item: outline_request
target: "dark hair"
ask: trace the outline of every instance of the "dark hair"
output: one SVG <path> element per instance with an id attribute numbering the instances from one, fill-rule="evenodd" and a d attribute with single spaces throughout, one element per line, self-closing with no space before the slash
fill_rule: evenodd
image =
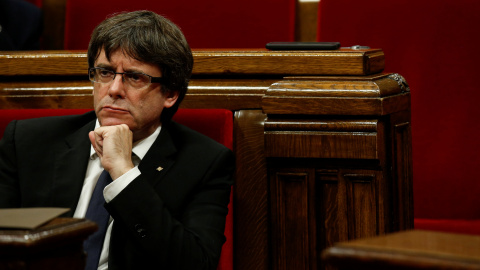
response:
<path id="1" fill-rule="evenodd" d="M 93 67 L 95 61 L 99 56 L 102 49 L 104 49 L 107 59 L 110 60 L 111 54 L 119 49 L 129 56 L 139 61 L 156 65 L 161 69 L 165 82 L 161 88 L 163 93 L 178 92 L 179 96 L 175 104 L 170 108 L 165 108 L 162 113 L 161 118 L 162 123 L 170 120 L 177 110 L 187 91 L 189 81 L 193 67 L 193 58 L 191 50 L 181 30 L 172 22 L 164 17 L 152 12 L 146 10 L 115 14 L 102 22 L 94 29 L 88 48 L 88 61 L 89 67 Z"/>

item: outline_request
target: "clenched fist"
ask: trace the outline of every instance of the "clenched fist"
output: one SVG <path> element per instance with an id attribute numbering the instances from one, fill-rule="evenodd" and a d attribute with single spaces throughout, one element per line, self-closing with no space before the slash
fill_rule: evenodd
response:
<path id="1" fill-rule="evenodd" d="M 93 147 L 100 158 L 103 168 L 109 172 L 112 179 L 116 179 L 134 167 L 132 160 L 132 152 L 133 136 L 131 131 L 127 125 L 123 124 L 122 125 L 108 126 L 100 127 L 89 133 L 89 138 Z"/>

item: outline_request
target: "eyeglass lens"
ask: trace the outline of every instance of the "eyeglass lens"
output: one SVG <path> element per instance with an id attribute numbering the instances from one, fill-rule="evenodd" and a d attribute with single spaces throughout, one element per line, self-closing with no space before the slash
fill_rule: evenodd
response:
<path id="1" fill-rule="evenodd" d="M 147 74 L 129 72 L 123 73 L 116 73 L 110 70 L 99 68 L 91 68 L 89 74 L 90 80 L 95 82 L 102 83 L 109 83 L 114 80 L 115 76 L 118 74 L 123 77 L 123 81 L 132 87 L 137 89 L 142 88 L 147 86 L 151 83 L 151 79 Z"/>

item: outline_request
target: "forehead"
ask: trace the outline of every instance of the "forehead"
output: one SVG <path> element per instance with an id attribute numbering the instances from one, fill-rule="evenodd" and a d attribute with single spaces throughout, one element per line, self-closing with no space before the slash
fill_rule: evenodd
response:
<path id="1" fill-rule="evenodd" d="M 156 77 L 161 76 L 161 72 L 160 68 L 156 65 L 149 63 L 140 61 L 128 55 L 119 49 L 112 52 L 109 59 L 108 59 L 104 50 L 102 49 L 98 57 L 95 61 L 94 66 L 107 67 L 117 70 L 117 72 L 126 71 L 131 71 L 142 72 Z"/>

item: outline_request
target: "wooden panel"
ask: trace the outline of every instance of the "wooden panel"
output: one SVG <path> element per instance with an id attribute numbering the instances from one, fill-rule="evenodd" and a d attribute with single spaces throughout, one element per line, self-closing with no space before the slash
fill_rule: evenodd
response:
<path id="1" fill-rule="evenodd" d="M 308 175 L 304 173 L 277 173 L 275 176 L 274 188 L 272 194 L 272 199 L 276 204 L 272 213 L 274 226 L 272 244 L 274 248 L 274 257 L 279 259 L 274 261 L 277 265 L 274 264 L 274 269 L 284 270 L 291 269 L 308 269 L 309 252 L 308 217 Z"/>
<path id="2" fill-rule="evenodd" d="M 416 230 L 412 230 L 371 238 L 339 243 L 323 252 L 322 256 L 328 265 L 340 270 L 355 269 L 435 269 L 441 270 L 454 269 L 465 270 L 480 269 L 480 237 L 476 236 Z"/>
<path id="3" fill-rule="evenodd" d="M 395 224 L 395 230 L 402 230 L 413 229 L 414 219 L 413 221 L 413 216 L 404 214 L 407 213 L 413 213 L 413 190 L 412 161 L 411 157 L 412 153 L 411 144 L 411 126 L 410 122 L 405 121 L 405 115 L 394 115 L 392 118 L 396 120 L 393 126 L 393 151 L 394 187 L 397 191 L 394 198 Z"/>
<path id="4" fill-rule="evenodd" d="M 4 109 L 25 108 L 93 108 L 93 86 L 86 76 L 83 81 L 78 80 L 70 81 L 42 81 L 41 78 L 36 78 L 29 81 L 15 82 L 2 82 L 0 79 L 0 108 Z M 277 81 L 273 79 L 192 79 L 187 94 L 181 105 L 184 108 L 223 108 L 233 110 L 260 108 L 263 95 L 271 84 Z"/>
<path id="5" fill-rule="evenodd" d="M 88 66 L 86 53 L 63 51 L 40 51 L 30 52 L 0 52 L 0 76 L 22 76 L 39 75 L 43 76 L 52 75 L 69 76 L 73 75 L 82 76 L 87 76 L 88 72 Z"/>
<path id="6" fill-rule="evenodd" d="M 293 119 L 270 117 L 265 123 L 265 131 L 272 131 L 280 130 L 287 131 L 308 131 L 343 132 L 363 132 L 372 133 L 377 132 L 378 119 L 358 119 L 354 120 L 348 119 L 319 119 L 315 118 L 309 119 Z"/>
<path id="7" fill-rule="evenodd" d="M 313 42 L 317 41 L 318 9 L 319 1 L 300 1 L 296 1 L 297 6 L 296 10 L 295 23 L 295 41 Z"/>
<path id="8" fill-rule="evenodd" d="M 236 51 L 220 50 L 193 50 L 195 64 L 192 75 L 225 75 L 246 74 L 295 75 L 366 75 L 381 72 L 384 67 L 383 62 L 384 56 L 382 50 L 367 50 L 363 51 L 346 49 L 333 51 L 317 51 L 279 52 L 263 50 L 240 50 Z M 86 76 L 88 67 L 86 52 L 50 51 L 41 51 L 39 52 L 0 52 L 0 76 L 27 75 L 69 75 Z"/>
<path id="9" fill-rule="evenodd" d="M 338 169 L 318 169 L 316 175 L 316 180 L 318 192 L 315 199 L 318 203 L 317 216 L 319 241 L 319 248 L 323 249 L 332 245 L 337 242 L 377 235 L 378 233 L 379 212 L 383 210 L 378 202 L 378 182 L 382 180 L 377 178 L 377 172 L 366 170 L 344 170 L 340 168 Z"/>
<path id="10" fill-rule="evenodd" d="M 328 158 L 373 159 L 377 159 L 377 141 L 376 126 L 377 122 L 374 120 L 318 120 L 314 119 L 304 120 L 295 120 L 277 119 L 273 118 L 268 120 L 265 124 L 265 130 L 266 152 L 267 157 Z"/>
<path id="11" fill-rule="evenodd" d="M 359 172 L 344 174 L 343 177 L 346 181 L 347 189 L 347 193 L 346 197 L 348 202 L 349 228 L 349 239 L 356 239 L 364 237 L 374 236 L 378 234 L 377 225 L 378 216 L 377 215 L 378 210 L 377 207 L 377 201 L 376 176 L 374 172 L 363 172 L 359 171 Z"/>
<path id="12" fill-rule="evenodd" d="M 281 79 L 224 79 L 194 79 L 190 82 L 187 94 L 181 106 L 191 108 L 218 108 L 220 107 L 232 110 L 253 109 L 257 109 L 261 108 L 261 100 L 270 85 Z"/>
<path id="13" fill-rule="evenodd" d="M 82 219 L 66 218 L 57 218 L 36 229 L 30 230 L 15 230 L 9 229 L 0 231 L 0 269 L 18 270 L 29 269 L 49 269 L 53 270 L 62 269 L 83 270 L 85 263 L 85 254 L 83 251 L 83 242 L 86 238 L 97 230 L 97 225 L 90 221 Z"/>
<path id="14" fill-rule="evenodd" d="M 341 77 L 329 76 L 290 76 L 285 78 L 285 80 L 277 82 L 268 89 L 268 96 L 279 96 L 292 97 L 308 95 L 314 97 L 385 97 L 407 92 L 399 86 L 395 78 L 394 74 L 375 74 L 377 75 L 365 76 L 360 77 L 358 76 Z"/>
<path id="15" fill-rule="evenodd" d="M 356 50 L 348 50 L 325 51 L 300 51 L 296 52 L 258 51 L 219 52 L 199 51 L 194 51 L 195 61 L 194 74 L 246 74 L 293 75 L 297 74 L 306 75 L 313 75 L 317 74 L 326 75 L 365 75 L 377 73 L 382 71 L 384 67 L 383 61 L 384 57 L 383 53 L 378 50 L 354 51 Z M 220 65 L 217 61 L 221 61 Z"/>
<path id="16" fill-rule="evenodd" d="M 318 190 L 316 199 L 318 204 L 318 223 L 319 249 L 322 250 L 327 247 L 331 246 L 335 243 L 341 241 L 345 241 L 349 239 L 348 234 L 348 214 L 346 185 L 344 180 L 339 178 L 339 169 L 321 169 L 316 172 L 316 181 Z"/>
<path id="17" fill-rule="evenodd" d="M 262 101 L 262 107 L 267 114 L 295 114 L 318 115 L 385 115 L 404 110 L 404 108 L 410 106 L 410 96 L 409 89 L 402 86 L 398 74 L 384 74 L 375 76 L 346 78 L 347 77 L 313 77 L 308 80 L 293 77 L 283 81 L 273 84 L 268 90 Z"/>
<path id="18" fill-rule="evenodd" d="M 263 123 L 266 117 L 261 111 L 255 110 L 236 111 L 234 124 L 236 163 L 236 176 L 234 188 L 234 204 L 235 208 L 234 213 L 234 230 L 235 234 L 234 245 L 234 264 L 236 270 L 249 270 L 253 269 L 264 270 L 270 269 L 270 254 L 268 218 L 268 189 L 267 168 L 265 162 L 263 132 Z"/>
<path id="19" fill-rule="evenodd" d="M 376 144 L 376 133 L 370 133 L 353 134 L 345 133 L 306 132 L 297 132 L 280 131 L 276 132 L 265 132 L 266 147 L 266 155 L 269 157 L 290 157 L 313 158 L 330 158 L 373 159 L 377 159 Z"/>
<path id="20" fill-rule="evenodd" d="M 273 258 L 273 269 L 280 269 L 284 270 L 295 269 L 316 269 L 316 238 L 314 200 L 314 170 L 291 170 L 287 169 L 278 171 L 271 171 L 271 190 L 272 212 L 272 236 Z"/>
<path id="21" fill-rule="evenodd" d="M 317 265 L 324 267 L 319 259 L 321 250 L 330 247 L 337 242 L 377 235 L 384 226 L 382 218 L 385 210 L 381 203 L 382 173 L 375 170 L 361 169 L 344 169 L 350 165 L 340 163 L 334 164 L 327 161 L 323 162 L 310 162 L 306 160 L 297 162 L 293 159 L 282 160 L 270 159 L 271 166 L 269 171 L 271 182 L 273 269 L 317 269 Z"/>

